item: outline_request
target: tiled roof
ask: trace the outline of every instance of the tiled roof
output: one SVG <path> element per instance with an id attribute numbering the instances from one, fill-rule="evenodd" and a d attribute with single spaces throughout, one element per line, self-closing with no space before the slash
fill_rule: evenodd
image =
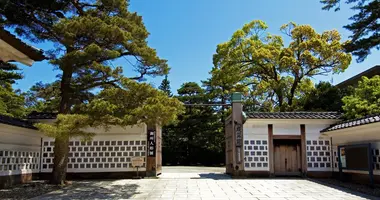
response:
<path id="1" fill-rule="evenodd" d="M 5 41 L 12 46 L 26 55 L 35 61 L 41 61 L 45 59 L 47 58 L 43 55 L 43 51 L 27 44 L 12 34 L 8 31 L 7 32 L 4 28 L 0 27 L 0 39 L 4 40 Z"/>
<path id="2" fill-rule="evenodd" d="M 57 113 L 47 112 L 38 112 L 34 111 L 30 113 L 27 117 L 27 119 L 56 119 L 56 118 L 58 114 Z"/>
<path id="3" fill-rule="evenodd" d="M 329 127 L 321 131 L 322 132 L 327 132 L 342 129 L 358 126 L 369 124 L 373 123 L 380 122 L 380 112 L 379 114 L 375 114 L 366 116 L 361 118 L 350 120 L 345 121 L 332 125 Z"/>
<path id="4" fill-rule="evenodd" d="M 0 123 L 6 124 L 14 126 L 23 127 L 23 128 L 36 129 L 31 122 L 24 120 L 7 116 L 3 115 L 0 115 Z"/>
<path id="5" fill-rule="evenodd" d="M 339 119 L 342 115 L 337 112 L 249 112 L 251 113 L 246 113 L 247 117 L 251 119 Z"/>

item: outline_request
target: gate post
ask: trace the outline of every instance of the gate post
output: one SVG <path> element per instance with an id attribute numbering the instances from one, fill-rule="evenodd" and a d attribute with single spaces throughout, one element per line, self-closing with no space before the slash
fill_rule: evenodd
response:
<path id="1" fill-rule="evenodd" d="M 161 139 L 162 141 L 161 132 L 161 127 L 157 125 L 147 125 L 147 141 L 146 162 L 146 176 L 150 177 L 155 176 L 156 176 L 161 173 L 162 165 L 162 160 Z"/>
<path id="2" fill-rule="evenodd" d="M 237 176 L 242 175 L 243 175 L 244 169 L 244 162 L 243 135 L 243 115 L 242 94 L 240 93 L 233 93 L 231 97 L 232 107 L 232 112 L 231 116 L 233 136 L 232 139 L 233 149 L 232 147 L 233 165 L 233 175 Z"/>

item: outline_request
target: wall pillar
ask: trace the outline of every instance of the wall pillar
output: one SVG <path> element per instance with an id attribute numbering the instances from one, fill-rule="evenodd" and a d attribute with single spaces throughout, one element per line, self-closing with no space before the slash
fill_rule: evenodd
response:
<path id="1" fill-rule="evenodd" d="M 244 172 L 244 163 L 243 135 L 243 116 L 242 109 L 243 111 L 242 98 L 242 94 L 240 93 L 233 93 L 232 96 L 232 112 L 231 117 L 233 134 L 232 135 L 232 140 L 233 148 L 232 146 L 233 164 L 234 171 L 233 175 L 237 176 L 242 175 L 242 172 Z"/>
<path id="2" fill-rule="evenodd" d="M 274 176 L 274 152 L 273 135 L 273 124 L 268 124 L 268 143 L 269 159 L 269 166 L 270 176 Z"/>
<path id="3" fill-rule="evenodd" d="M 147 154 L 146 161 L 146 176 L 150 177 L 155 176 L 156 176 L 161 173 L 162 163 L 161 138 L 161 129 L 159 126 L 155 125 L 147 125 L 147 147 L 146 156 Z"/>
<path id="4" fill-rule="evenodd" d="M 301 161 L 302 171 L 302 175 L 305 176 L 307 172 L 307 164 L 306 157 L 307 159 L 306 150 L 306 133 L 305 124 L 301 124 L 300 126 L 301 138 Z"/>

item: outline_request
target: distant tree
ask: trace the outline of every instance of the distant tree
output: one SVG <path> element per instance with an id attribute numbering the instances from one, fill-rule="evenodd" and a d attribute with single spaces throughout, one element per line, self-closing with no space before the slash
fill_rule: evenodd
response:
<path id="1" fill-rule="evenodd" d="M 345 49 L 357 57 L 357 62 L 361 62 L 371 53 L 371 49 L 377 48 L 375 49 L 380 50 L 380 33 L 379 29 L 380 25 L 380 0 L 348 0 L 344 3 L 355 5 L 351 9 L 358 12 L 350 18 L 348 18 L 354 22 L 343 27 L 352 32 L 351 38 L 351 42 L 345 45 Z M 321 0 L 321 4 L 322 3 L 326 5 L 322 9 L 327 10 L 333 9 L 336 11 L 340 10 L 340 6 L 341 0 Z"/>
<path id="2" fill-rule="evenodd" d="M 18 80 L 23 78 L 22 74 L 18 71 L 20 70 L 16 65 L 9 63 L 1 62 L 0 60 L 0 85 L 3 86 L 10 84 L 13 84 Z"/>
<path id="3" fill-rule="evenodd" d="M 22 74 L 19 72 L 19 68 L 15 65 L 10 63 L 0 62 L 0 114 L 9 116 L 14 117 L 23 117 L 26 112 L 24 105 L 24 97 L 19 90 L 14 90 L 12 86 L 16 81 L 22 78 Z"/>
<path id="4" fill-rule="evenodd" d="M 380 76 L 376 75 L 370 79 L 364 76 L 354 91 L 352 95 L 346 96 L 343 99 L 343 109 L 345 113 L 345 117 L 350 119 L 362 117 L 367 115 L 372 114 L 380 113 Z"/>
<path id="5" fill-rule="evenodd" d="M 165 127 L 167 130 L 163 136 L 163 151 L 165 156 L 163 158 L 165 164 L 169 163 L 173 164 L 192 165 L 198 164 L 207 165 L 219 164 L 224 162 L 224 136 L 222 124 L 219 117 L 216 113 L 213 107 L 205 106 L 195 106 L 194 104 L 202 104 L 209 103 L 209 100 L 204 89 L 194 82 L 184 83 L 177 91 L 178 95 L 175 97 L 185 104 L 193 104 L 192 106 L 186 106 L 186 110 L 184 114 L 179 115 L 177 123 Z"/>
<path id="6" fill-rule="evenodd" d="M 333 111 L 342 112 L 343 110 L 342 108 L 343 104 L 342 100 L 344 93 L 338 88 L 332 85 L 328 82 L 319 82 L 319 83 L 315 85 L 315 89 L 311 90 L 311 91 L 300 98 L 299 102 L 298 109 L 304 111 Z"/>
<path id="7" fill-rule="evenodd" d="M 172 95 L 171 91 L 170 82 L 168 79 L 168 77 L 166 74 L 165 77 L 162 81 L 159 87 L 159 89 L 166 93 L 170 98 Z"/>
<path id="8" fill-rule="evenodd" d="M 0 113 L 1 115 L 5 115 L 13 117 L 21 118 L 25 116 L 26 112 L 24 105 L 24 97 L 20 92 L 20 91 L 15 90 L 14 91 L 10 84 L 6 86 L 4 87 L 5 86 L 0 87 Z"/>
<path id="9" fill-rule="evenodd" d="M 258 20 L 254 20 L 235 32 L 229 41 L 219 44 L 213 58 L 214 64 L 217 68 L 212 75 L 216 77 L 224 77 L 230 82 L 235 85 L 247 86 L 249 90 L 248 94 L 255 96 L 257 102 L 261 104 L 268 101 L 273 102 L 265 105 L 273 105 L 275 109 L 282 111 L 296 109 L 295 104 L 299 96 L 313 88 L 313 85 L 310 79 L 314 76 L 343 71 L 348 67 L 351 61 L 351 55 L 344 52 L 343 44 L 339 33 L 335 30 L 318 33 L 309 25 L 298 25 L 294 23 L 285 24 L 281 27 L 281 31 L 291 39 L 290 44 L 286 47 L 281 36 L 272 35 L 266 32 L 268 26 L 262 21 Z"/>
<path id="10" fill-rule="evenodd" d="M 28 112 L 36 111 L 39 112 L 48 112 L 57 113 L 59 108 L 60 96 L 59 82 L 55 82 L 47 84 L 45 84 L 41 82 L 37 82 L 36 84 L 31 87 L 28 91 L 24 93 L 25 97 L 25 102 Z"/>
<path id="11" fill-rule="evenodd" d="M 44 0 L 40 1 L 30 0 L 1 0 L 0 5 L 0 25 L 5 27 L 12 28 L 19 36 L 27 38 L 34 42 L 49 42 L 53 43 L 54 48 L 45 50 L 50 58 L 50 63 L 61 72 L 56 83 L 59 87 L 59 96 L 54 97 L 59 99 L 58 108 L 59 117 L 55 126 L 38 126 L 44 132 L 55 136 L 54 161 L 51 182 L 57 184 L 62 184 L 66 178 L 69 140 L 71 136 L 64 127 L 74 126 L 79 120 L 78 127 L 72 127 L 75 131 L 93 122 L 84 119 L 89 118 L 87 111 L 79 108 L 77 97 L 90 93 L 94 94 L 99 90 L 122 87 L 124 79 L 122 66 L 112 66 L 112 61 L 120 58 L 129 57 L 137 63 L 132 66 L 138 74 L 129 78 L 131 80 L 140 80 L 147 75 L 164 75 L 168 73 L 169 69 L 167 61 L 158 57 L 155 50 L 149 47 L 147 43 L 148 32 L 145 27 L 141 16 L 128 10 L 128 0 Z M 147 103 L 157 104 L 154 97 L 145 96 Z M 81 105 L 94 101 L 93 99 L 82 99 Z M 155 112 L 157 118 L 161 113 Z M 144 105 L 144 109 L 151 106 Z"/>

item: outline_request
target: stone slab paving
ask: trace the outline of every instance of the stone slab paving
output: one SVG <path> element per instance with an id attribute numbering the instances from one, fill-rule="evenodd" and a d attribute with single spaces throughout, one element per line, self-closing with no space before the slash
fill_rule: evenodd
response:
<path id="1" fill-rule="evenodd" d="M 76 182 L 72 187 L 60 190 L 35 198 L 36 200 L 59 199 L 121 199 L 174 200 L 178 199 L 205 200 L 229 199 L 234 200 L 238 200 L 242 199 L 247 200 L 253 199 L 258 200 L 295 200 L 297 199 L 302 200 L 306 199 L 315 200 L 342 199 L 346 200 L 361 199 L 377 199 L 344 189 L 336 189 L 319 184 L 308 180 L 300 179 L 232 179 L 220 172 L 193 172 L 187 173 L 163 173 L 159 179 L 146 179 L 136 180 L 126 179 L 120 180 L 86 181 Z"/>

